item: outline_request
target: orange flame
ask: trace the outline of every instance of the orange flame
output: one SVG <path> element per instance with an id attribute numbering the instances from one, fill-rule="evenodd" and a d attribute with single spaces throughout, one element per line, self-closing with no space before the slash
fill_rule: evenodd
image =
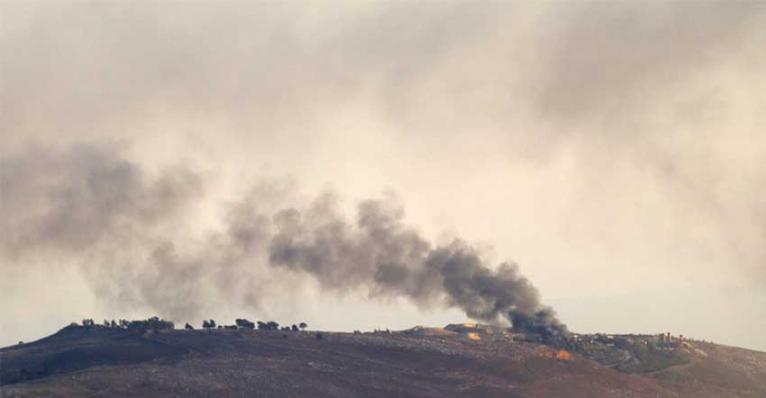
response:
<path id="1" fill-rule="evenodd" d="M 570 361 L 574 358 L 573 357 L 571 353 L 565 350 L 551 351 L 553 350 L 546 350 L 543 354 L 544 357 L 565 361 Z"/>
<path id="2" fill-rule="evenodd" d="M 473 340 L 481 340 L 481 339 L 478 333 L 472 332 L 470 332 L 466 335 L 468 339 Z"/>

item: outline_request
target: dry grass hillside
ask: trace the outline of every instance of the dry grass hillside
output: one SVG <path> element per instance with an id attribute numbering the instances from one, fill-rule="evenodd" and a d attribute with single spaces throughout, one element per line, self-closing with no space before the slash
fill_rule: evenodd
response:
<path id="1" fill-rule="evenodd" d="M 623 370 L 593 360 L 577 352 L 573 353 L 530 342 L 517 341 L 517 336 L 498 330 L 485 329 L 475 330 L 418 328 L 403 332 L 353 333 L 304 332 L 249 330 L 177 330 L 139 331 L 71 326 L 37 342 L 4 348 L 0 352 L 0 396 L 4 397 L 247 397 L 252 396 L 275 397 L 436 397 L 455 396 L 508 397 L 599 397 L 631 398 L 766 397 L 766 353 L 700 343 L 685 351 L 687 361 L 651 371 Z"/>

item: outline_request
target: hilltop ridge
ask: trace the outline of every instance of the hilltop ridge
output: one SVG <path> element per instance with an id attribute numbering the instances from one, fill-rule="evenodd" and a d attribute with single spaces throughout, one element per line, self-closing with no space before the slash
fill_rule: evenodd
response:
<path id="1" fill-rule="evenodd" d="M 582 397 L 760 397 L 766 395 L 766 353 L 697 342 L 671 349 L 684 359 L 683 363 L 666 363 L 655 369 L 617 366 L 584 351 L 560 349 L 530 341 L 503 328 L 481 325 L 454 324 L 441 328 L 416 327 L 408 330 L 343 333 L 334 332 L 233 329 L 188 330 L 168 329 L 129 330 L 116 328 L 69 326 L 39 341 L 0 349 L 0 391 L 3 397 L 71 397 L 97 394 L 130 397 L 173 396 L 308 396 L 321 397 L 388 396 L 433 397 L 441 396 Z M 597 342 L 595 338 L 586 346 L 595 352 L 618 352 L 626 348 Z M 640 362 L 652 357 L 642 357 L 631 352 Z"/>

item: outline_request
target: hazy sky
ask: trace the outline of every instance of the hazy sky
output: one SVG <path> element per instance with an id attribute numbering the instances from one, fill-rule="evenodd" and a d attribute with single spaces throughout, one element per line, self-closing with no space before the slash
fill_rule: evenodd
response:
<path id="1" fill-rule="evenodd" d="M 0 2 L 0 166 L 0 346 L 38 338 L 74 320 L 186 314 L 184 306 L 201 307 L 205 312 L 177 322 L 240 317 L 307 323 L 324 329 L 406 328 L 417 324 L 438 325 L 466 319 L 462 312 L 437 306 L 417 307 L 407 301 L 356 289 L 322 292 L 310 277 L 237 259 L 235 266 L 189 254 L 217 247 L 222 230 L 246 221 L 250 202 L 269 209 L 304 205 L 330 192 L 351 220 L 357 203 L 368 198 L 392 197 L 405 210 L 403 222 L 436 244 L 458 237 L 476 246 L 490 264 L 513 260 L 573 331 L 672 332 L 766 351 L 766 108 L 766 5 L 762 2 L 594 2 L 427 2 L 167 2 Z M 203 258 L 196 262 L 170 260 L 177 275 L 186 275 L 190 268 L 207 270 L 203 280 L 165 281 L 149 259 Z M 189 301 L 168 307 L 158 304 L 182 296 Z M 135 292 L 133 282 L 145 287 L 149 280 L 155 290 Z M 146 249 L 159 238 L 165 246 Z"/>

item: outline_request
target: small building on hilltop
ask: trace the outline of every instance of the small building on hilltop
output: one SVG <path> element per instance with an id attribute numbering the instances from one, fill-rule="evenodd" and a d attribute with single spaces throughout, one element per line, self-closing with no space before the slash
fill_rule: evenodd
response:
<path id="1" fill-rule="evenodd" d="M 506 338 L 510 338 L 512 337 L 509 331 L 505 328 L 498 326 L 486 325 L 475 323 L 462 323 L 460 324 L 449 324 L 444 327 L 445 330 L 459 334 L 471 340 L 481 340 L 487 338 L 499 339 Z"/>

